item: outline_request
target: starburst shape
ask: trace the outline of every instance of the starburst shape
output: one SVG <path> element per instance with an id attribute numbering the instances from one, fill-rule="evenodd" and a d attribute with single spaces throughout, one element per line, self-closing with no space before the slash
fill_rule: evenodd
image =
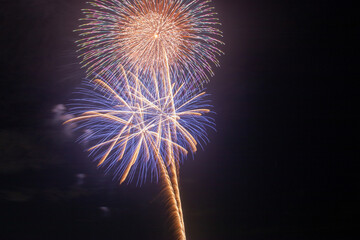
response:
<path id="1" fill-rule="evenodd" d="M 119 64 L 132 71 L 139 71 L 144 73 L 163 72 L 169 67 L 170 72 L 177 75 L 177 81 L 192 81 L 199 85 L 208 79 L 208 74 L 213 75 L 212 64 L 219 66 L 218 57 L 224 53 L 217 48 L 217 44 L 223 44 L 219 39 L 223 34 L 216 26 L 220 24 L 213 9 L 209 4 L 210 1 L 186 0 L 96 0 L 90 3 L 94 8 L 83 10 L 85 16 L 82 20 L 86 22 L 79 27 L 81 39 L 77 42 L 81 52 L 82 63 L 88 70 L 89 75 L 109 71 L 116 71 Z M 190 73 L 191 77 L 187 77 Z M 107 79 L 111 81 L 115 79 Z"/>
<path id="2" fill-rule="evenodd" d="M 77 117 L 70 119 L 65 123 L 77 122 L 80 128 L 90 129 L 92 134 L 86 134 L 86 141 L 94 144 L 88 150 L 100 166 L 104 166 L 108 172 L 112 170 L 120 179 L 120 184 L 127 179 L 131 181 L 137 174 L 139 184 L 144 182 L 148 176 L 157 180 L 160 174 L 159 165 L 177 167 L 189 152 L 197 152 L 198 142 L 203 143 L 207 141 L 205 128 L 214 126 L 212 119 L 204 114 L 209 113 L 209 104 L 204 98 L 206 92 L 190 91 L 183 84 L 177 84 L 170 79 L 154 73 L 150 80 L 142 81 L 134 73 L 127 73 L 111 74 L 123 84 L 110 84 L 99 78 L 90 83 L 85 83 L 85 87 L 81 88 L 79 92 L 82 96 L 72 108 Z"/>

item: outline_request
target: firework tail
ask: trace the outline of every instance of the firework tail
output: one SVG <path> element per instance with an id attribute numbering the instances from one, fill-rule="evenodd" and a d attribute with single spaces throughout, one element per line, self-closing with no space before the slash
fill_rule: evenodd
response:
<path id="1" fill-rule="evenodd" d="M 182 227 L 185 234 L 185 227 L 183 215 L 181 201 L 179 188 L 178 181 L 179 178 L 177 174 L 177 170 L 175 168 L 174 164 L 172 164 L 170 165 L 170 169 L 171 175 L 170 173 L 171 178 L 170 178 L 175 196 L 176 198 L 178 208 L 180 217 L 182 222 Z"/>
<path id="2" fill-rule="evenodd" d="M 155 153 L 157 160 L 157 164 L 159 168 L 160 172 L 160 177 L 162 181 L 163 185 L 163 194 L 165 194 L 166 200 L 169 205 L 170 216 L 173 222 L 173 226 L 175 230 L 175 233 L 177 240 L 186 240 L 185 229 L 182 210 L 179 190 L 178 185 L 178 179 L 177 172 L 174 166 L 175 162 L 172 162 L 169 167 L 166 166 L 159 152 L 158 148 L 156 148 L 155 143 L 151 141 L 151 145 Z M 170 171 L 170 175 L 169 173 L 168 169 Z"/>
<path id="3" fill-rule="evenodd" d="M 170 216 L 172 218 L 176 236 L 177 240 L 186 240 L 185 229 L 182 210 L 181 205 L 180 194 L 179 192 L 177 176 L 175 171 L 175 175 L 169 173 L 164 163 L 159 161 L 161 176 L 163 183 L 163 193 L 166 194 L 166 199 L 168 200 Z M 169 168 L 172 169 L 172 167 Z"/>
<path id="4" fill-rule="evenodd" d="M 179 157 L 178 151 L 176 149 L 172 149 L 174 150 L 174 154 L 171 154 L 172 159 L 169 161 L 170 163 L 168 168 L 170 172 L 170 179 L 172 186 L 172 187 L 176 200 L 178 212 L 181 222 L 181 228 L 182 232 L 181 237 L 183 237 L 179 239 L 186 239 L 185 230 L 185 226 L 184 222 L 182 209 L 178 181 L 178 176 L 176 168 L 176 162 L 174 158 L 175 157 Z M 168 59 L 164 48 L 163 53 L 165 61 L 165 66 L 167 66 L 166 72 L 167 74 L 166 78 L 167 80 L 167 87 L 171 94 L 171 101 L 173 112 L 174 113 L 176 112 L 175 107 L 172 87 L 171 85 L 170 72 Z M 175 128 L 175 133 L 169 136 L 172 141 L 176 142 L 176 130 Z"/>

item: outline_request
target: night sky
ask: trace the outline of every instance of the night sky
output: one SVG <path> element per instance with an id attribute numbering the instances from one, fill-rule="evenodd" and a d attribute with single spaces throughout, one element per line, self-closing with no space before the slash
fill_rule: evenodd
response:
<path id="1" fill-rule="evenodd" d="M 358 17 L 348 10 L 356 8 L 345 1 L 294 1 L 213 0 L 222 25 L 225 56 L 220 58 L 221 67 L 215 69 L 215 75 L 207 86 L 214 107 L 217 132 L 209 131 L 210 143 L 182 165 L 180 171 L 180 184 L 187 236 L 189 240 L 206 240 L 239 239 L 244 240 L 271 239 L 359 239 L 360 212 L 359 138 L 357 134 L 359 119 L 359 107 L 355 104 L 356 82 L 360 79 L 356 55 L 359 48 L 352 45 L 352 38 L 359 38 Z M 54 106 L 68 103 L 74 90 L 85 76 L 78 63 L 75 42 L 78 37 L 73 31 L 78 26 L 82 8 L 86 7 L 85 0 L 1 0 L 0 5 L 0 107 L 0 239 L 109 239 L 172 240 L 172 233 L 160 185 L 151 182 L 137 188 L 135 184 L 121 185 L 99 170 L 75 140 L 76 133 L 70 138 L 55 117 Z"/>

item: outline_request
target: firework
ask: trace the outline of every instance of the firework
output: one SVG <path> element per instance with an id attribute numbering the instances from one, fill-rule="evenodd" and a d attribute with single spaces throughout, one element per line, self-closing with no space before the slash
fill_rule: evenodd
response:
<path id="1" fill-rule="evenodd" d="M 204 100 L 205 92 L 190 91 L 182 85 L 162 79 L 154 74 L 150 81 L 145 81 L 147 85 L 141 82 L 135 74 L 115 74 L 119 81 L 126 83 L 116 85 L 110 84 L 101 79 L 97 79 L 90 83 L 84 82 L 85 87 L 81 88 L 79 92 L 82 96 L 71 106 L 77 117 L 70 119 L 64 123 L 78 122 L 81 128 L 90 129 L 91 135 L 86 134 L 86 141 L 96 144 L 88 150 L 100 166 L 106 167 L 106 171 L 113 171 L 120 179 L 120 184 L 126 180 L 130 181 L 137 175 L 139 185 L 149 178 L 157 181 L 161 173 L 159 169 L 159 161 L 163 162 L 167 168 L 171 165 L 176 166 L 184 159 L 189 152 L 196 152 L 198 143 L 203 143 L 207 141 L 205 128 L 214 126 L 212 119 L 203 115 L 210 111 L 208 102 Z"/>
<path id="2" fill-rule="evenodd" d="M 208 79 L 208 74 L 213 75 L 212 64 L 218 66 L 217 57 L 223 53 L 216 46 L 223 43 L 218 39 L 223 35 L 216 27 L 219 23 L 213 8 L 209 5 L 209 1 L 187 0 L 95 0 L 89 4 L 94 8 L 83 10 L 85 23 L 80 26 L 80 39 L 78 43 L 81 52 L 82 64 L 87 68 L 89 75 L 96 73 L 101 74 L 108 71 L 116 72 L 120 65 L 131 71 L 144 73 L 146 75 L 161 71 L 166 72 L 165 68 L 169 67 L 171 73 L 177 76 L 176 80 L 184 82 L 188 80 L 200 84 Z M 111 82 L 117 79 L 106 79 Z"/>

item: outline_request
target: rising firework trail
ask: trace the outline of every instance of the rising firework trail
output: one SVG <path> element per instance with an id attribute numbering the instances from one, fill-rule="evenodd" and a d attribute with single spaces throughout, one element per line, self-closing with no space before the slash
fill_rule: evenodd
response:
<path id="1" fill-rule="evenodd" d="M 223 33 L 216 27 L 220 24 L 213 9 L 209 4 L 210 1 L 187 0 L 96 0 L 91 2 L 92 8 L 83 10 L 85 17 L 81 20 L 85 23 L 79 27 L 80 37 L 78 43 L 82 64 L 88 71 L 89 75 L 96 73 L 100 74 L 104 71 L 117 71 L 119 65 L 123 65 L 126 69 L 133 71 L 140 71 L 146 74 L 150 74 L 154 71 L 165 71 L 169 64 L 170 72 L 175 74 L 177 81 L 193 81 L 199 86 L 208 79 L 208 75 L 213 75 L 212 64 L 219 66 L 217 57 L 223 54 L 221 50 L 216 47 L 220 44 L 224 44 L 219 40 Z M 166 64 L 164 58 L 168 59 Z M 111 81 L 117 79 L 107 79 Z M 191 78 L 186 77 L 190 74 Z"/>
<path id="2" fill-rule="evenodd" d="M 174 223 L 177 239 L 186 239 L 178 182 L 179 163 L 191 152 L 197 152 L 198 143 L 207 143 L 205 128 L 214 128 L 213 120 L 204 114 L 210 112 L 208 101 L 204 100 L 206 94 L 197 90 L 190 90 L 186 88 L 184 83 L 180 84 L 170 79 L 170 75 L 165 76 L 155 73 L 145 81 L 140 79 L 136 74 L 124 71 L 110 74 L 117 79 L 117 84 L 107 83 L 106 79 L 98 78 L 92 82 L 86 82 L 79 92 L 81 96 L 72 106 L 73 112 L 78 116 L 64 123 L 78 122 L 80 128 L 91 129 L 92 135 L 86 135 L 86 140 L 97 144 L 87 149 L 100 166 L 105 168 L 107 172 L 112 172 L 120 179 L 120 183 L 137 178 L 137 182 L 141 184 L 148 179 L 157 181 L 159 179 L 163 181 L 165 191 L 170 208 L 170 212 Z"/>

